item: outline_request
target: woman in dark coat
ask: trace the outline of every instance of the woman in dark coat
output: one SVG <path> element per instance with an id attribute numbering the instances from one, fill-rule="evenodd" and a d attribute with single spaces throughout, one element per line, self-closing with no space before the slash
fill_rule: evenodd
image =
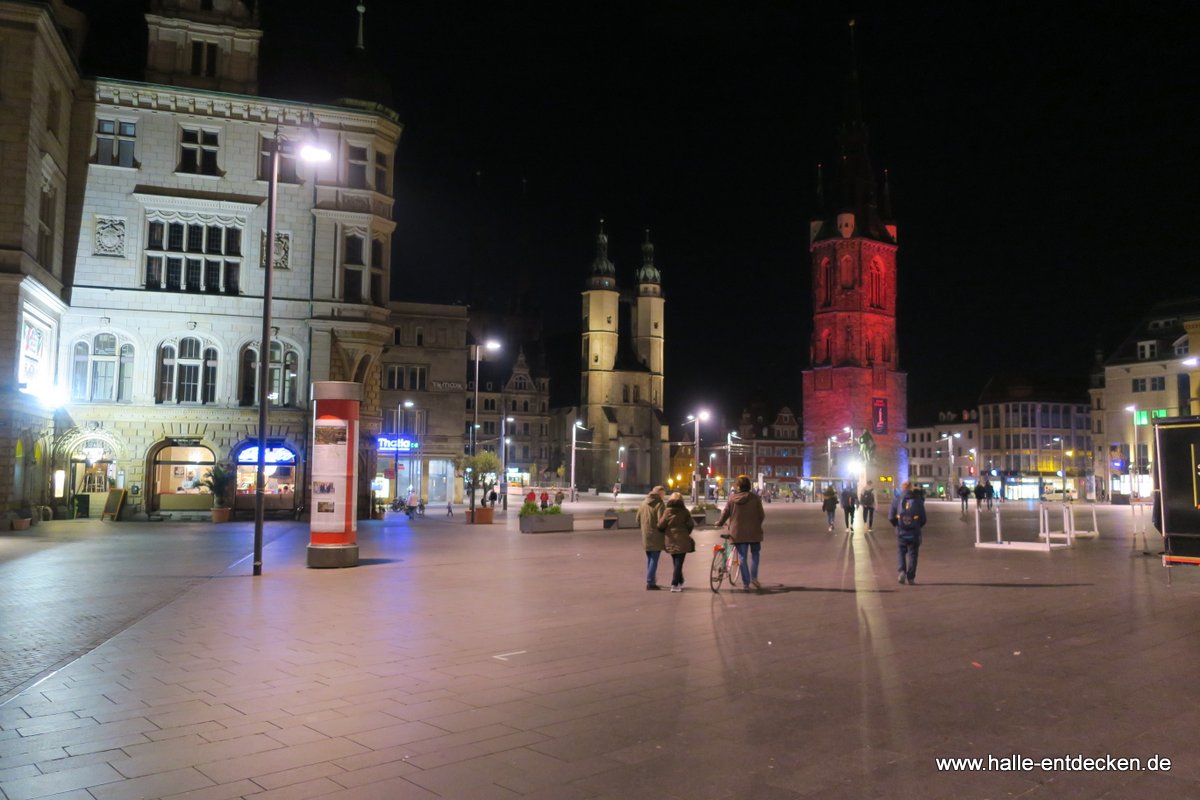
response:
<path id="1" fill-rule="evenodd" d="M 674 568 L 671 587 L 671 592 L 681 592 L 683 585 L 683 567 L 687 552 L 695 552 L 695 543 L 691 536 L 694 525 L 690 512 L 686 507 L 680 493 L 676 492 L 667 499 L 665 511 L 658 525 L 659 529 L 664 532 L 664 550 L 671 554 Z"/>
<path id="2" fill-rule="evenodd" d="M 740 570 L 745 590 L 762 589 L 757 577 L 760 558 L 761 544 L 764 534 L 762 525 L 765 515 L 761 498 L 751 490 L 751 481 L 747 475 L 739 475 L 735 484 L 736 490 L 729 498 L 716 527 L 721 527 L 728 522 L 731 539 L 737 549 L 740 562 Z"/>
<path id="3" fill-rule="evenodd" d="M 838 500 L 837 495 L 832 486 L 827 486 L 824 491 L 822 499 L 822 509 L 826 514 L 828 526 L 828 530 L 832 533 L 834 525 L 834 516 L 837 510 L 838 504 Z"/>

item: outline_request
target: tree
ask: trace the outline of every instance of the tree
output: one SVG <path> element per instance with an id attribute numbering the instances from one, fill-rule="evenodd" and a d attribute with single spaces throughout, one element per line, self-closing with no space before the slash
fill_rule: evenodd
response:
<path id="1" fill-rule="evenodd" d="M 465 478 L 469 496 L 469 508 L 473 511 L 475 507 L 475 496 L 476 490 L 485 486 L 490 476 L 492 480 L 501 471 L 501 466 L 498 456 L 494 453 L 487 451 L 482 451 L 473 456 L 463 456 L 456 460 L 456 470 Z"/>

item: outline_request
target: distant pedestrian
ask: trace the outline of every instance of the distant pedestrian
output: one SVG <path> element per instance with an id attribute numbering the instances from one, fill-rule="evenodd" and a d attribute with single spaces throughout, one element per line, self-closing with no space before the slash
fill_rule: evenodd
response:
<path id="1" fill-rule="evenodd" d="M 822 510 L 826 513 L 828 527 L 828 531 L 832 532 L 834 528 L 834 516 L 836 512 L 838 504 L 837 496 L 831 484 L 824 491 L 822 501 Z"/>
<path id="2" fill-rule="evenodd" d="M 957 494 L 961 502 L 961 513 L 965 516 L 969 509 L 969 499 L 971 494 L 970 490 L 964 483 L 960 483 L 957 490 Z"/>
<path id="3" fill-rule="evenodd" d="M 915 581 L 919 551 L 922 539 L 922 529 L 927 520 L 924 503 L 920 493 L 912 490 L 910 482 L 905 482 L 901 493 L 895 496 L 890 507 L 889 521 L 896 529 L 898 552 L 898 582 L 913 585 Z"/>
<path id="4" fill-rule="evenodd" d="M 549 496 L 548 491 L 543 489 L 540 495 L 540 505 L 542 509 L 547 509 L 549 506 Z"/>
<path id="5" fill-rule="evenodd" d="M 564 502 L 565 496 L 562 490 L 558 489 L 555 494 L 554 504 L 561 507 Z"/>
<path id="6" fill-rule="evenodd" d="M 495 507 L 498 497 L 497 491 L 494 488 L 489 491 L 488 498 L 491 506 Z"/>
<path id="7" fill-rule="evenodd" d="M 974 496 L 976 500 L 976 510 L 980 511 L 986 494 L 986 491 L 983 484 L 977 482 L 974 488 Z"/>
<path id="8" fill-rule="evenodd" d="M 453 504 L 451 500 L 448 500 L 446 504 L 446 516 L 453 517 L 454 513 Z"/>
<path id="9" fill-rule="evenodd" d="M 876 502 L 875 493 L 872 481 L 868 481 L 860 496 L 860 505 L 862 509 L 862 517 L 864 522 L 867 527 L 867 532 L 871 532 L 873 528 L 873 522 Z"/>
<path id="10" fill-rule="evenodd" d="M 655 486 L 648 494 L 638 509 L 637 518 L 642 535 L 644 550 L 646 554 L 646 590 L 660 590 L 656 578 L 658 562 L 665 545 L 664 535 L 658 526 L 665 509 L 664 499 L 665 491 L 662 486 Z"/>
<path id="11" fill-rule="evenodd" d="M 989 482 L 985 482 L 984 486 L 985 490 L 985 497 L 987 510 L 991 511 L 992 509 L 993 499 L 995 495 L 994 487 Z"/>
<path id="12" fill-rule="evenodd" d="M 613 493 L 614 501 L 619 498 L 620 488 L 620 483 L 615 483 L 613 487 Z"/>
<path id="13" fill-rule="evenodd" d="M 841 504 L 843 509 L 846 531 L 852 535 L 852 531 L 855 519 L 855 512 L 857 504 L 857 494 L 851 485 L 844 486 L 841 496 Z"/>
<path id="14" fill-rule="evenodd" d="M 534 489 L 531 488 L 525 496 L 525 503 L 536 503 L 537 499 Z"/>
<path id="15" fill-rule="evenodd" d="M 695 551 L 695 543 L 691 536 L 694 524 L 691 514 L 685 505 L 681 493 L 675 492 L 667 499 L 665 509 L 658 525 L 659 530 L 664 532 L 664 550 L 671 554 L 673 562 L 673 573 L 671 587 L 671 592 L 681 592 L 684 584 L 683 569 L 686 554 Z"/>
<path id="16" fill-rule="evenodd" d="M 751 490 L 751 481 L 747 475 L 738 475 L 736 482 L 736 490 L 729 498 L 716 527 L 721 527 L 728 522 L 731 539 L 738 552 L 741 575 L 745 591 L 762 588 L 758 578 L 761 545 L 764 536 L 763 525 L 765 514 L 761 498 Z"/>

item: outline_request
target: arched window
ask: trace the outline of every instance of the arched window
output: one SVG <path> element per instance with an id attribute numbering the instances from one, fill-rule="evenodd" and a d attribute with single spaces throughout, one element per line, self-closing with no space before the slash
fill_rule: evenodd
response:
<path id="1" fill-rule="evenodd" d="M 634 403 L 640 403 L 640 386 L 634 384 L 632 398 Z"/>
<path id="2" fill-rule="evenodd" d="M 868 296 L 868 305 L 875 308 L 883 308 L 883 272 L 881 263 L 878 259 L 874 259 L 871 264 L 869 273 Z"/>
<path id="3" fill-rule="evenodd" d="M 627 384 L 622 386 L 622 402 L 628 403 L 630 400 L 630 388 Z"/>
<path id="4" fill-rule="evenodd" d="M 218 358 L 216 349 L 210 346 L 204 346 L 199 338 L 185 336 L 176 343 L 165 343 L 159 348 L 158 371 L 158 389 L 156 399 L 157 403 L 211 404 L 216 402 L 216 387 Z"/>
<path id="5" fill-rule="evenodd" d="M 527 390 L 527 382 L 524 376 L 521 375 L 516 377 L 515 382 L 515 390 Z"/>
<path id="6" fill-rule="evenodd" d="M 841 258 L 840 263 L 840 284 L 843 289 L 852 289 L 855 285 L 854 262 L 850 256 L 846 255 Z"/>
<path id="7" fill-rule="evenodd" d="M 289 344 L 276 341 L 271 343 L 269 350 L 268 373 L 268 397 L 271 406 L 295 407 L 299 402 L 299 351 Z M 239 358 L 239 404 L 245 406 L 257 405 L 258 399 L 258 345 L 248 345 L 242 351 Z"/>
<path id="8" fill-rule="evenodd" d="M 132 393 L 134 347 L 130 344 L 120 344 L 117 336 L 110 333 L 99 333 L 89 341 L 79 341 L 74 345 L 71 378 L 71 397 L 73 401 L 108 402 L 130 402 Z"/>
<path id="9" fill-rule="evenodd" d="M 822 260 L 821 273 L 823 279 L 822 283 L 821 302 L 822 306 L 828 306 L 832 304 L 834 280 L 834 272 L 831 260 L 827 258 Z"/>

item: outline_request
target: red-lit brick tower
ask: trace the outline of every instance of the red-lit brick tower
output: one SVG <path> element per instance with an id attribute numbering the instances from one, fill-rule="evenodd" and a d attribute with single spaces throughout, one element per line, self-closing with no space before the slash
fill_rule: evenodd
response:
<path id="1" fill-rule="evenodd" d="M 838 135 L 840 151 L 835 187 L 827 203 L 822 174 L 818 166 L 818 213 L 809 224 L 814 316 L 809 369 L 802 371 L 804 439 L 810 443 L 806 457 L 806 473 L 811 476 L 870 479 L 886 491 L 907 478 L 907 460 L 903 444 L 907 427 L 906 374 L 900 370 L 896 325 L 897 297 L 897 229 L 891 218 L 886 172 L 881 208 L 869 159 L 867 131 L 859 105 L 856 69 L 852 69 L 847 118 Z M 853 463 L 862 461 L 860 442 L 863 431 L 870 431 L 875 446 L 873 463 L 864 471 L 854 471 Z"/>

